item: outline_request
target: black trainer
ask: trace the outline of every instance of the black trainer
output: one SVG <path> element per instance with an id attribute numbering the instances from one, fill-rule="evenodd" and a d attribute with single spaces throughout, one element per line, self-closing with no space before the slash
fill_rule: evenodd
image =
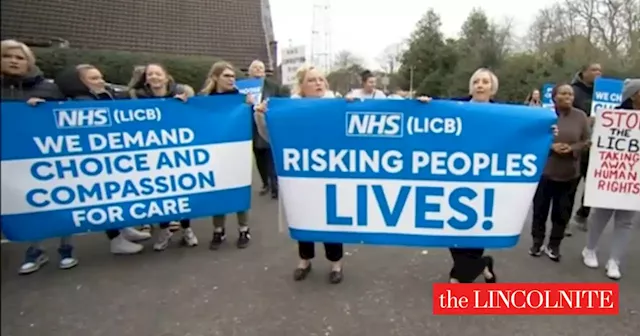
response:
<path id="1" fill-rule="evenodd" d="M 222 243 L 225 241 L 226 237 L 225 231 L 224 230 L 219 232 L 214 231 L 212 240 L 209 247 L 212 250 L 218 250 Z"/>
<path id="2" fill-rule="evenodd" d="M 241 230 L 240 229 L 239 234 L 237 242 L 237 247 L 241 249 L 246 248 L 249 244 L 251 239 L 251 235 L 249 230 L 248 229 L 243 231 Z"/>
<path id="3" fill-rule="evenodd" d="M 559 262 L 561 258 L 560 252 L 559 251 L 559 247 L 547 246 L 544 250 L 545 254 L 552 260 L 556 262 Z"/>
<path id="4" fill-rule="evenodd" d="M 543 248 L 542 244 L 536 243 L 535 242 L 529 250 L 529 254 L 534 257 L 538 257 L 541 256 Z"/>

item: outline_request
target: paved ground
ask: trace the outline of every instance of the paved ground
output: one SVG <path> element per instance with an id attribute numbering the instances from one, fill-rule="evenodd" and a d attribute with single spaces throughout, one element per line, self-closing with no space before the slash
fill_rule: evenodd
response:
<path id="1" fill-rule="evenodd" d="M 1 332 L 3 336 L 341 336 L 434 336 L 523 335 L 542 336 L 571 335 L 582 336 L 633 335 L 640 329 L 640 230 L 634 230 L 634 242 L 621 284 L 621 314 L 614 317 L 573 316 L 509 317 L 432 316 L 431 283 L 445 281 L 450 263 L 447 251 L 434 249 L 426 251 L 414 249 L 349 246 L 344 283 L 336 286 L 327 283 L 328 262 L 316 259 L 313 275 L 305 282 L 293 283 L 292 272 L 297 260 L 295 245 L 286 235 L 277 232 L 276 202 L 255 196 L 253 208 L 253 245 L 245 250 L 237 250 L 230 241 L 226 247 L 216 252 L 209 251 L 206 244 L 212 230 L 208 221 L 200 220 L 195 226 L 202 245 L 192 249 L 175 246 L 161 253 L 148 250 L 141 255 L 119 257 L 109 254 L 106 240 L 101 234 L 76 238 L 77 251 L 82 263 L 74 270 L 58 271 L 52 263 L 34 275 L 20 277 L 16 273 L 24 246 L 16 244 L 2 244 Z M 557 265 L 545 258 L 533 259 L 525 253 L 531 240 L 526 233 L 516 249 L 495 252 L 500 280 L 506 282 L 589 282 L 608 281 L 601 270 L 590 270 L 582 266 L 579 255 L 585 236 L 581 233 L 565 241 L 563 262 Z"/>

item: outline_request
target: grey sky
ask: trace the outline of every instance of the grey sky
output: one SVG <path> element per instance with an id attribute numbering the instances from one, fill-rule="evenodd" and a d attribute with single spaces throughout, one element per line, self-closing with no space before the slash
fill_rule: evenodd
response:
<path id="1" fill-rule="evenodd" d="M 333 53 L 346 49 L 365 59 L 369 67 L 378 68 L 376 59 L 385 47 L 408 37 L 423 14 L 431 7 L 439 13 L 443 22 L 443 32 L 448 36 L 456 36 L 459 32 L 460 27 L 474 6 L 483 8 L 490 18 L 499 22 L 512 17 L 516 34 L 524 34 L 538 10 L 559 0 L 516 1 L 498 0 L 452 0 L 438 1 L 412 0 L 332 0 L 330 21 Z M 275 34 L 281 48 L 289 45 L 290 41 L 295 45 L 305 44 L 310 48 L 311 38 L 313 3 L 319 0 L 270 0 Z"/>

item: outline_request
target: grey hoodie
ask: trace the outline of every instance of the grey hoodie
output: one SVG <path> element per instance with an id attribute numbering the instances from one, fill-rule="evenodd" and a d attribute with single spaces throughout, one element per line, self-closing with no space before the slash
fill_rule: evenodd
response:
<path id="1" fill-rule="evenodd" d="M 631 98 L 634 95 L 639 91 L 640 91 L 640 78 L 630 79 L 632 78 L 625 80 L 623 88 L 622 97 L 622 102 L 624 102 Z"/>

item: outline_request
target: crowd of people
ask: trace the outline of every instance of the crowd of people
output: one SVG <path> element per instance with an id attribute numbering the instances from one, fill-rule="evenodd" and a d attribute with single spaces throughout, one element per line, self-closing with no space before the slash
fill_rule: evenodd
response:
<path id="1" fill-rule="evenodd" d="M 547 162 L 533 200 L 532 245 L 528 253 L 536 257 L 545 254 L 552 260 L 561 261 L 560 247 L 562 240 L 571 234 L 571 227 L 576 226 L 587 232 L 587 242 L 582 254 L 585 266 L 598 268 L 596 248 L 599 239 L 610 218 L 614 219 L 614 242 L 606 267 L 608 278 L 617 279 L 621 278 L 620 264 L 630 237 L 629 230 L 640 221 L 640 215 L 636 212 L 607 209 L 595 209 L 591 213 L 589 208 L 581 206 L 571 223 L 571 215 L 579 181 L 585 178 L 591 129 L 594 121 L 590 114 L 594 80 L 603 72 L 600 65 L 595 63 L 580 69 L 572 83 L 556 85 L 551 93 L 558 119 L 551 131 L 554 139 Z M 99 68 L 90 64 L 76 65 L 60 73 L 53 82 L 46 79 L 36 65 L 35 56 L 28 46 L 16 40 L 4 40 L 2 44 L 2 101 L 22 101 L 33 106 L 45 101 L 139 99 L 171 97 L 185 101 L 195 95 L 240 94 L 235 84 L 236 73 L 232 64 L 222 61 L 213 64 L 206 78 L 203 88 L 198 92 L 188 85 L 177 83 L 163 65 L 154 63 L 135 67 L 127 90 L 123 93 L 114 91 L 106 83 Z M 254 101 L 247 95 L 247 103 L 253 111 L 254 155 L 262 184 L 259 195 L 279 199 L 278 181 L 269 142 L 270 138 L 265 116 L 268 112 L 268 97 L 289 97 L 289 92 L 266 78 L 260 101 Z M 480 248 L 450 248 L 453 264 L 449 276 L 451 283 L 470 283 L 482 276 L 487 283 L 497 282 L 493 259 Z M 337 97 L 329 89 L 325 75 L 312 66 L 304 66 L 297 73 L 297 82 L 292 89 L 290 97 L 296 99 Z M 149 225 L 141 228 L 128 228 L 106 231 L 112 254 L 136 254 L 144 248 L 138 242 L 152 238 Z M 491 70 L 480 68 L 469 79 L 469 95 L 461 98 L 446 98 L 475 103 L 493 103 L 499 87 L 499 80 Z M 166 249 L 175 233 L 181 230 L 181 242 L 187 246 L 198 246 L 198 241 L 188 218 L 176 223 L 159 223 L 153 249 L 159 251 Z M 377 88 L 376 76 L 368 70 L 361 75 L 362 87 L 347 93 L 344 98 L 349 101 L 360 99 L 406 99 L 406 92 L 399 92 L 389 96 Z M 339 243 L 324 243 L 325 256 L 332 264 L 328 280 L 335 285 L 343 280 L 343 245 Z M 294 271 L 294 280 L 301 281 L 309 275 L 316 248 L 314 242 L 298 242 L 299 263 Z M 24 261 L 19 270 L 20 275 L 37 272 L 49 259 L 37 241 L 27 248 Z M 627 79 L 624 86 L 621 108 L 640 110 L 640 79 Z M 58 248 L 60 269 L 68 269 L 77 265 L 78 261 L 74 256 L 70 237 L 62 237 Z M 247 248 L 251 240 L 248 212 L 236 212 L 238 231 L 236 244 L 238 248 Z M 209 248 L 216 251 L 226 239 L 226 215 L 219 215 L 212 218 L 213 230 Z M 265 78 L 265 64 L 255 60 L 249 67 L 249 77 Z M 540 91 L 534 90 L 524 103 L 531 106 L 540 106 Z M 547 217 L 550 210 L 552 226 L 549 240 L 545 243 Z M 429 103 L 433 98 L 424 96 L 416 98 L 423 103 Z"/>

